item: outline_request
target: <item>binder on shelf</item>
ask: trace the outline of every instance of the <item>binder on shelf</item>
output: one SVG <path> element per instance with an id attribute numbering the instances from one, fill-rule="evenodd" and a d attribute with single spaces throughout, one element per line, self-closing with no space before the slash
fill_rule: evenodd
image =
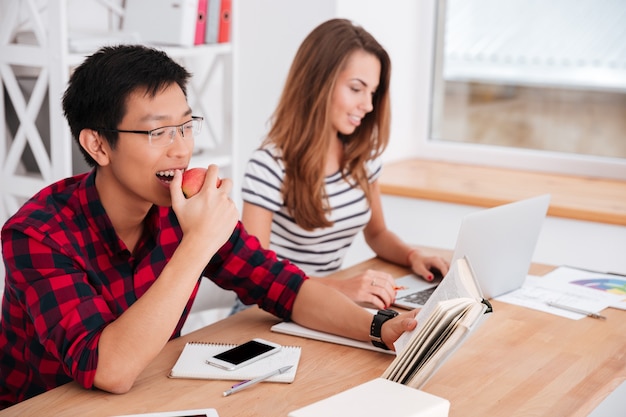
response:
<path id="1" fill-rule="evenodd" d="M 226 43 L 230 42 L 230 29 L 232 17 L 231 12 L 231 0 L 221 0 L 220 9 L 220 16 L 218 34 L 218 43 Z"/>
<path id="2" fill-rule="evenodd" d="M 198 0 L 175 0 L 166 2 L 147 0 L 126 0 L 123 23 L 122 28 L 124 32 L 136 32 L 142 41 L 151 44 L 190 47 L 194 45 L 198 15 Z"/>
<path id="3" fill-rule="evenodd" d="M 207 15 L 205 20 L 206 28 L 205 43 L 210 44 L 214 44 L 218 42 L 218 37 L 220 17 L 221 1 L 223 0 L 207 0 L 208 4 L 207 9 Z"/>
<path id="4" fill-rule="evenodd" d="M 195 34 L 194 45 L 201 45 L 205 43 L 206 31 L 206 20 L 207 12 L 208 0 L 198 0 L 198 7 L 196 21 L 196 29 Z"/>

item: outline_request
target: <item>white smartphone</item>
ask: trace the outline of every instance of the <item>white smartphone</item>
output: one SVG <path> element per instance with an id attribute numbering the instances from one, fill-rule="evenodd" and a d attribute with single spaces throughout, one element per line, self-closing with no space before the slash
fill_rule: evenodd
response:
<path id="1" fill-rule="evenodd" d="M 206 362 L 211 365 L 228 370 L 234 370 L 240 368 L 258 360 L 279 352 L 281 349 L 281 345 L 258 338 L 256 338 L 209 358 Z"/>

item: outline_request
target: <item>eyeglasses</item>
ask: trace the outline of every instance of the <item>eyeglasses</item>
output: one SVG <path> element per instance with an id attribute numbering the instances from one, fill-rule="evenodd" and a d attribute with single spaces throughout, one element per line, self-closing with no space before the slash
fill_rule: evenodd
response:
<path id="1" fill-rule="evenodd" d="M 109 129 L 101 128 L 95 130 L 100 130 L 109 132 L 124 133 L 144 134 L 148 135 L 148 141 L 151 146 L 156 147 L 164 147 L 170 145 L 175 139 L 177 131 L 179 131 L 184 139 L 188 139 L 193 140 L 195 135 L 199 134 L 202 127 L 203 117 L 197 116 L 192 116 L 192 119 L 179 125 L 165 126 L 150 130 L 131 130 Z"/>

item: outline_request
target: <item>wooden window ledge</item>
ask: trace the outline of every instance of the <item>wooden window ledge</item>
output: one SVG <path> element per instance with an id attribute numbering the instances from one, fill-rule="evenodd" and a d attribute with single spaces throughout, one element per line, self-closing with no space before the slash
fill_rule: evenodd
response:
<path id="1" fill-rule="evenodd" d="M 417 159 L 410 159 L 386 164 L 379 182 L 382 194 L 385 194 L 484 207 L 491 207 L 542 194 L 548 193 L 552 196 L 548 215 L 559 217 L 621 225 L 626 225 L 626 181 L 554 174 Z"/>

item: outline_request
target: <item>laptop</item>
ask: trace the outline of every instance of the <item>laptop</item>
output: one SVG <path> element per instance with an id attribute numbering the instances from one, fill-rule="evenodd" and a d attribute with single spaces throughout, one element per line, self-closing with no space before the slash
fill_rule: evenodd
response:
<path id="1" fill-rule="evenodd" d="M 464 256 L 469 258 L 484 297 L 488 299 L 507 293 L 521 287 L 527 275 L 535 248 L 550 202 L 550 195 L 547 194 L 467 214 L 463 219 L 458 233 L 457 240 L 451 263 Z M 394 305 L 408 309 L 421 308 L 440 281 L 428 282 L 413 273 L 397 279 L 395 284 L 403 289 L 398 290 Z"/>

